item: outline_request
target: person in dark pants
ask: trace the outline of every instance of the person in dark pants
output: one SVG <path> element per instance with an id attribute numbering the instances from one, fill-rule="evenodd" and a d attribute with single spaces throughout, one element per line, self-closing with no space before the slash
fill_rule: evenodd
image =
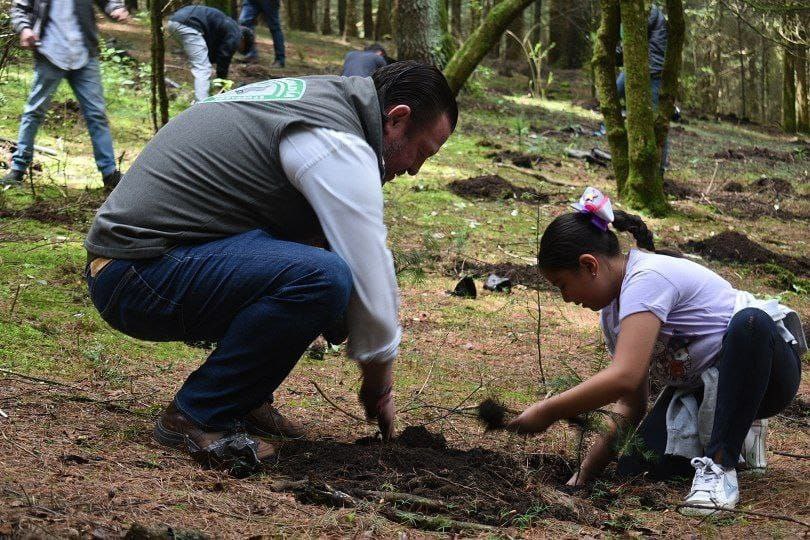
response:
<path id="1" fill-rule="evenodd" d="M 402 334 L 398 320 L 399 294 L 383 216 L 383 184 L 404 173 L 416 175 L 423 163 L 440 149 L 455 128 L 458 112 L 453 94 L 439 69 L 414 62 L 402 62 L 377 70 L 372 78 L 325 76 L 276 79 L 254 83 L 207 99 L 173 118 L 144 148 L 109 199 L 100 207 L 85 241 L 88 257 L 86 276 L 91 299 L 105 321 L 128 336 L 152 341 L 212 341 L 218 344 L 202 366 L 190 375 L 156 423 L 155 436 L 161 443 L 184 448 L 204 462 L 226 463 L 236 458 L 254 464 L 273 454 L 273 446 L 260 437 L 274 435 L 301 437 L 303 428 L 273 407 L 273 393 L 319 333 L 337 343 L 348 333 L 347 354 L 359 363 L 363 378 L 359 396 L 369 419 L 377 419 L 383 438 L 390 438 L 394 430 L 393 367 Z M 344 318 L 346 331 L 337 327 Z"/>
<path id="2" fill-rule="evenodd" d="M 48 109 L 52 97 L 63 79 L 67 80 L 80 104 L 92 142 L 94 157 L 106 190 L 113 190 L 122 176 L 117 168 L 105 103 L 98 59 L 98 35 L 92 3 L 88 0 L 76 0 L 72 2 L 50 2 L 46 0 L 13 0 L 11 11 L 11 23 L 20 37 L 20 46 L 34 51 L 34 78 L 20 123 L 17 148 L 12 158 L 11 170 L 5 175 L 0 183 L 7 185 L 19 184 L 33 158 L 35 137 Z M 107 15 L 119 22 L 127 21 L 129 14 L 121 0 L 102 0 L 99 4 Z"/>
<path id="3" fill-rule="evenodd" d="M 762 432 L 756 435 L 755 420 L 772 416 L 787 407 L 798 391 L 801 372 L 799 357 L 808 349 L 798 314 L 774 300 L 758 300 L 746 291 L 738 291 L 719 275 L 688 259 L 655 252 L 652 234 L 640 218 L 612 208 L 609 198 L 590 186 L 574 206 L 578 211 L 557 216 L 543 233 L 537 263 L 545 278 L 559 289 L 564 300 L 599 312 L 602 331 L 612 362 L 591 378 L 562 393 L 532 405 L 506 426 L 519 433 L 542 433 L 554 422 L 614 404 L 606 429 L 590 448 L 577 473 L 567 482 L 572 486 L 582 485 L 596 477 L 617 452 L 620 456 L 618 474 L 632 476 L 652 469 L 658 478 L 667 478 L 693 469 L 693 484 L 685 500 L 685 513 L 704 515 L 723 509 L 734 509 L 740 497 L 735 466 L 743 453 L 745 462 L 754 457 L 754 466 L 764 466 L 765 442 Z M 667 388 L 644 421 L 651 379 L 663 383 Z M 617 236 L 611 229 L 630 232 L 640 247 L 623 254 Z M 744 450 L 749 434 L 753 433 L 755 451 Z"/>
<path id="4" fill-rule="evenodd" d="M 387 56 L 384 48 L 379 43 L 375 43 L 368 46 L 362 51 L 350 51 L 345 55 L 342 76 L 351 76 L 370 77 L 374 71 L 392 62 L 392 60 Z"/>
<path id="5" fill-rule="evenodd" d="M 216 64 L 216 76 L 221 79 L 227 79 L 232 56 L 237 52 L 246 52 L 253 47 L 254 35 L 251 29 L 237 24 L 234 20 L 216 8 L 199 5 L 189 5 L 178 10 L 170 16 L 168 26 L 169 34 L 181 43 L 189 60 L 194 78 L 195 99 L 201 101 L 208 97 L 211 64 Z"/>
<path id="6" fill-rule="evenodd" d="M 658 107 L 661 84 L 661 77 L 664 65 L 668 37 L 667 20 L 658 6 L 652 5 L 647 25 L 648 35 L 650 82 L 652 94 L 652 99 L 654 110 Z M 623 70 L 618 76 L 616 82 L 618 92 L 620 99 L 625 99 L 626 74 Z M 668 139 L 666 139 L 662 150 L 661 169 L 662 175 L 668 165 Z M 620 44 L 616 51 L 620 59 L 619 64 L 621 66 L 622 50 Z"/>
<path id="7" fill-rule="evenodd" d="M 244 0 L 239 19 L 239 24 L 254 29 L 257 17 L 261 14 L 263 14 L 268 27 L 271 33 L 273 41 L 275 59 L 273 63 L 273 67 L 285 67 L 285 44 L 280 17 L 280 0 Z M 245 54 L 245 60 L 249 62 L 257 60 L 258 54 L 254 44 Z"/>

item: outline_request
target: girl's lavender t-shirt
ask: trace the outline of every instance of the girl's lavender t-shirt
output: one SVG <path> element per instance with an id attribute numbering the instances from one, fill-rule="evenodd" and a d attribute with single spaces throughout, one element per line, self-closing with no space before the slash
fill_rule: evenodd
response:
<path id="1" fill-rule="evenodd" d="M 629 254 L 627 266 L 619 297 L 601 310 L 601 323 L 608 349 L 613 355 L 620 330 L 621 320 L 635 313 L 649 311 L 661 320 L 662 326 L 653 352 L 651 368 L 652 376 L 664 384 L 680 387 L 692 387 L 700 385 L 700 372 L 713 365 L 722 344 L 722 340 L 734 310 L 737 291 L 724 279 L 710 270 L 690 260 L 655 254 L 633 249 Z"/>

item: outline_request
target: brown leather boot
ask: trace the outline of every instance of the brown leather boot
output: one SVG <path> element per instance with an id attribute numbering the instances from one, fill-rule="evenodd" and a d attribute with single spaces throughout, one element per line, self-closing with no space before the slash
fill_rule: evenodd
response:
<path id="1" fill-rule="evenodd" d="M 305 430 L 301 424 L 283 416 L 270 402 L 266 402 L 251 412 L 245 417 L 245 426 L 249 433 L 261 436 L 268 437 L 273 436 L 294 439 L 303 438 L 305 434 Z"/>
<path id="2" fill-rule="evenodd" d="M 155 439 L 163 445 L 186 450 L 199 462 L 206 466 L 215 467 L 225 466 L 235 472 L 250 473 L 263 460 L 275 455 L 275 451 L 272 445 L 256 437 L 249 437 L 245 432 L 211 432 L 201 429 L 175 406 L 173 401 L 157 420 L 154 432 Z"/>

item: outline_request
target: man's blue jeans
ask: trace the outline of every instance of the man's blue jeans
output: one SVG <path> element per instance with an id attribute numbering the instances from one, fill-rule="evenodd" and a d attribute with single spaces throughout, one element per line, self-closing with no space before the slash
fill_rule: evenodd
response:
<path id="1" fill-rule="evenodd" d="M 91 139 L 96 163 L 99 170 L 105 176 L 115 171 L 116 164 L 109 124 L 105 111 L 105 104 L 98 62 L 97 58 L 91 58 L 85 66 L 77 70 L 62 70 L 40 54 L 35 54 L 34 78 L 31 91 L 26 102 L 19 129 L 17 149 L 12 158 L 12 168 L 19 171 L 25 171 L 33 159 L 34 142 L 37 132 L 45 116 L 53 95 L 63 79 L 67 80 L 80 104 Z"/>
<path id="2" fill-rule="evenodd" d="M 311 342 L 346 311 L 352 287 L 352 275 L 346 263 L 337 255 L 327 250 L 276 239 L 263 230 L 256 230 L 204 244 L 177 247 L 160 257 L 144 260 L 115 260 L 102 269 L 94 278 L 86 275 L 91 298 L 103 319 L 116 329 L 135 338 L 154 341 L 213 341 L 219 344 L 202 366 L 191 374 L 175 397 L 175 405 L 202 428 L 211 431 L 228 430 L 245 415 L 272 397 L 274 391 L 288 375 Z"/>
<path id="3" fill-rule="evenodd" d="M 661 84 L 661 75 L 660 74 L 651 74 L 650 84 L 652 95 L 653 107 L 655 111 L 658 107 Z M 618 94 L 620 99 L 625 99 L 626 82 L 625 73 L 623 70 L 617 78 L 616 82 Z M 664 142 L 660 167 L 662 175 L 668 165 L 668 136 Z"/>
<path id="4" fill-rule="evenodd" d="M 281 26 L 280 15 L 280 0 L 244 0 L 239 19 L 239 24 L 254 29 L 258 15 L 263 14 L 272 36 L 274 48 L 275 58 L 282 66 L 285 62 L 285 47 L 284 38 Z M 251 48 L 245 55 L 247 58 L 255 58 L 257 54 L 256 48 L 254 43 Z"/>

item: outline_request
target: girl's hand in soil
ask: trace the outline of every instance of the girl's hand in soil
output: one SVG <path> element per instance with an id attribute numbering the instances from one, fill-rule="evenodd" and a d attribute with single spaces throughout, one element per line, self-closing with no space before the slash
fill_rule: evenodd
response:
<path id="1" fill-rule="evenodd" d="M 545 402 L 541 401 L 530 406 L 521 414 L 507 424 L 506 429 L 512 431 L 522 434 L 538 434 L 543 432 L 557 419 L 550 415 Z"/>

